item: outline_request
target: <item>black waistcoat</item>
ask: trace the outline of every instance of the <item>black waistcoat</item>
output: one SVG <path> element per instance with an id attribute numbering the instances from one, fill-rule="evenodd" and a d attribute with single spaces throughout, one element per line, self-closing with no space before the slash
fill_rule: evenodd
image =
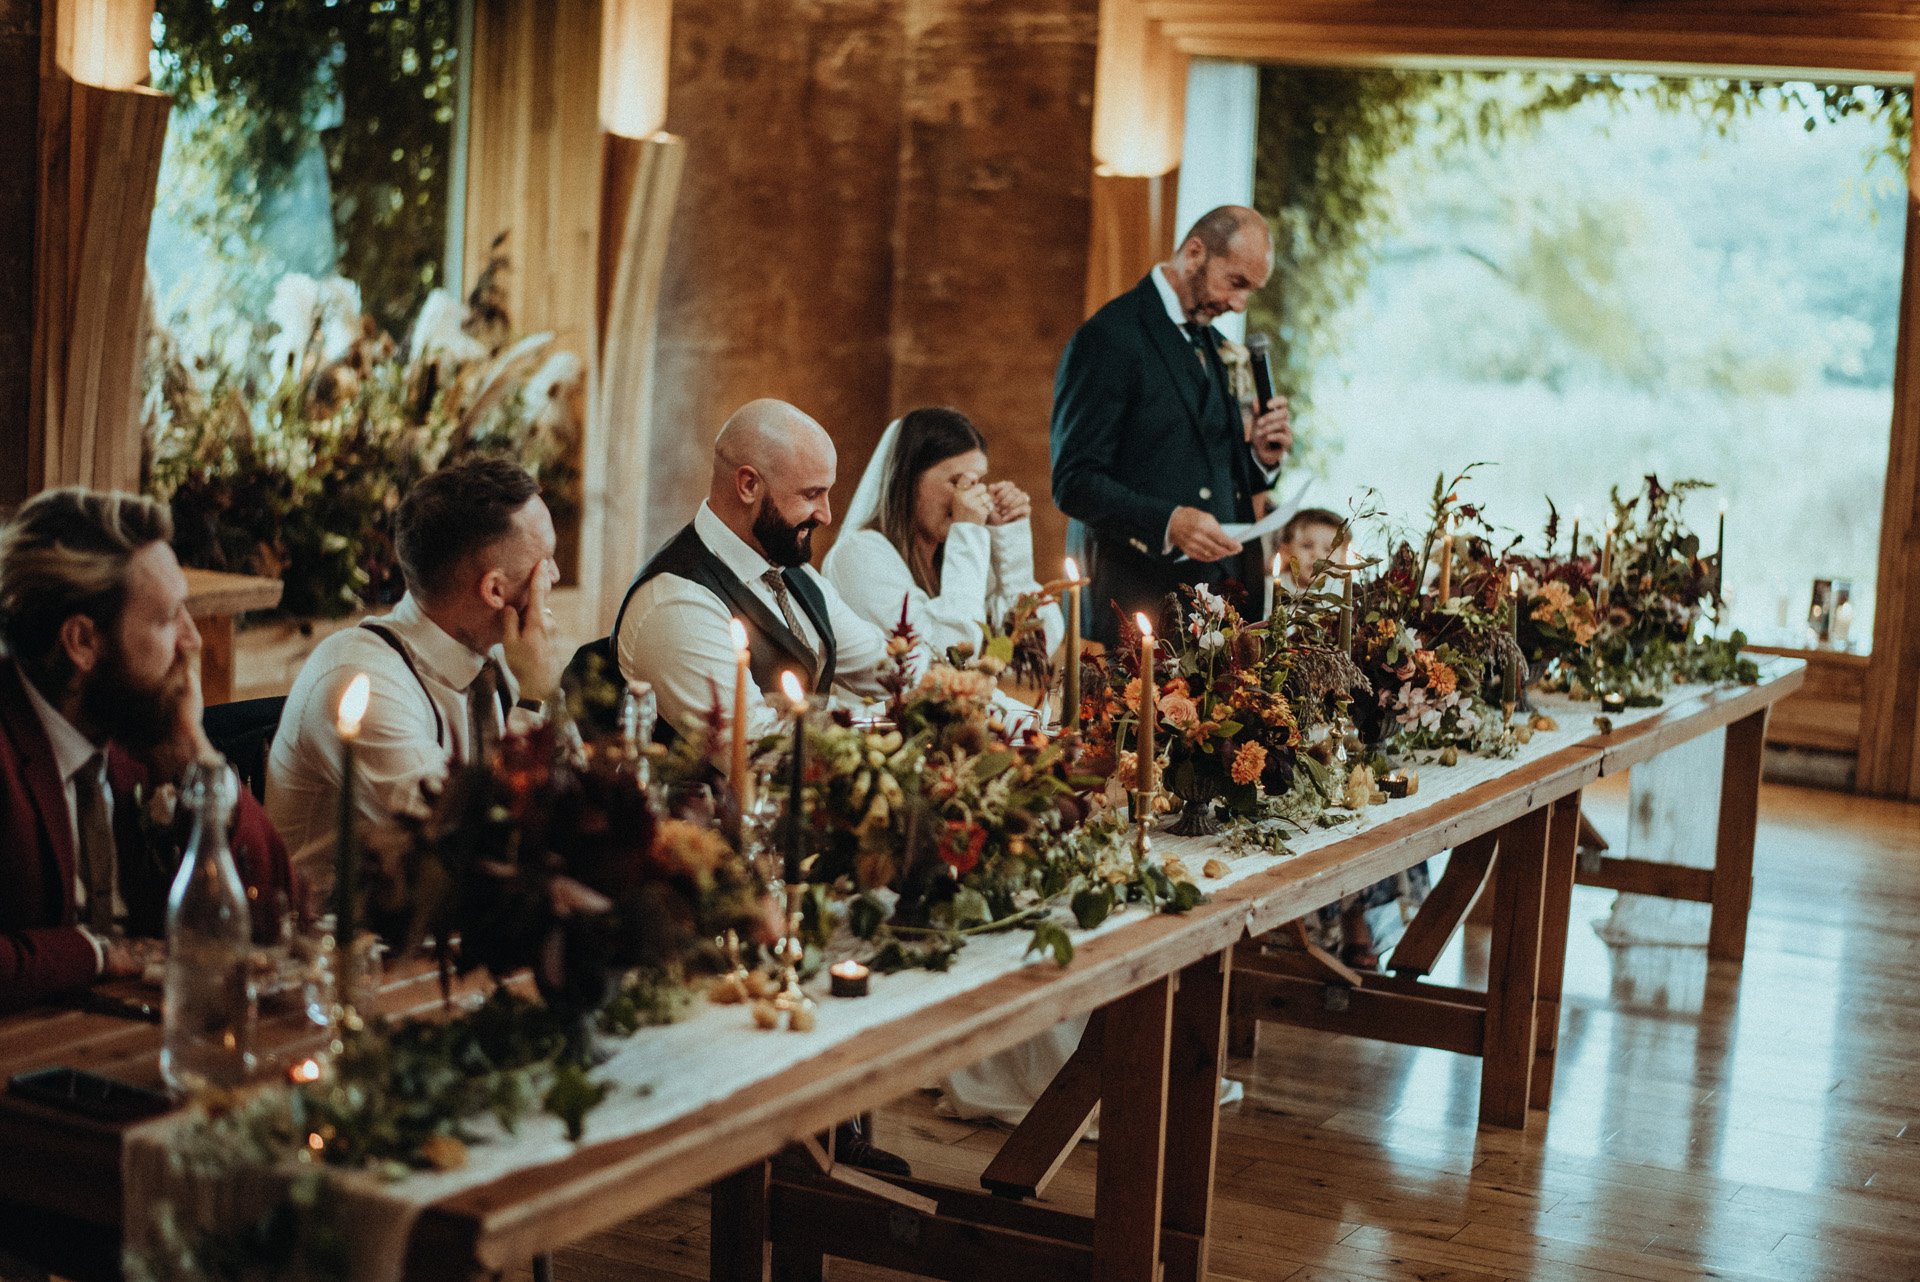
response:
<path id="1" fill-rule="evenodd" d="M 824 595 L 809 575 L 794 567 L 781 571 L 790 594 L 821 639 L 820 653 L 815 657 L 804 639 L 794 634 L 774 609 L 767 605 L 704 544 L 690 523 L 650 559 L 630 586 L 617 613 L 611 634 L 581 647 L 569 667 L 570 675 L 583 668 L 596 653 L 609 673 L 617 665 L 618 638 L 626 610 L 641 585 L 662 574 L 672 574 L 695 583 L 714 593 L 730 613 L 742 621 L 748 636 L 751 674 L 756 685 L 765 695 L 778 693 L 781 672 L 792 669 L 803 674 L 817 661 L 813 690 L 818 694 L 828 692 L 834 679 L 837 650 Z M 672 735 L 662 720 L 663 742 Z M 721 691 L 722 699 L 731 698 L 731 691 Z"/>

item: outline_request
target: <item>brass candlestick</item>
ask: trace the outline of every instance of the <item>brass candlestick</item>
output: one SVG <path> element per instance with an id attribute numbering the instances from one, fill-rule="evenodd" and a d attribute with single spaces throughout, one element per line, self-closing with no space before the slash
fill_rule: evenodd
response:
<path id="1" fill-rule="evenodd" d="M 748 1000 L 752 993 L 751 973 L 745 965 L 742 956 L 742 945 L 737 931 L 730 929 L 717 941 L 721 946 L 727 959 L 728 967 L 709 991 L 710 1001 L 721 1004 L 734 1004 Z"/>
<path id="2" fill-rule="evenodd" d="M 1153 803 L 1157 789 L 1136 789 L 1130 793 L 1130 803 L 1135 829 L 1135 852 L 1137 861 L 1145 862 L 1150 850 L 1150 829 Z"/>
<path id="3" fill-rule="evenodd" d="M 783 1015 L 789 1032 L 808 1032 L 814 1027 L 816 1005 L 802 988 L 799 979 L 799 967 L 804 958 L 804 944 L 801 938 L 803 904 L 806 890 L 804 882 L 787 884 L 787 934 L 776 947 L 775 954 L 781 965 L 778 987 L 772 997 L 755 1003 L 754 1014 L 756 1023 L 767 1029 L 777 1028 Z"/>

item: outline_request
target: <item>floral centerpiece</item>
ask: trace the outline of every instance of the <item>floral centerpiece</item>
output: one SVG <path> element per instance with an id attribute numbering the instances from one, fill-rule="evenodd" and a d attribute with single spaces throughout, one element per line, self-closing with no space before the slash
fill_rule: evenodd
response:
<path id="1" fill-rule="evenodd" d="M 918 639 L 903 618 L 891 637 L 886 721 L 861 724 L 843 710 L 808 722 L 803 825 L 815 898 L 816 931 L 825 931 L 827 899 L 836 892 L 847 901 L 847 925 L 873 949 L 878 970 L 917 966 L 943 969 L 969 935 L 1027 926 L 1033 933 L 1032 948 L 1067 964 L 1073 943 L 1053 913 L 1064 904 L 1083 928 L 1099 924 L 1119 903 L 1138 900 L 1178 910 L 1198 901 L 1197 889 L 1135 859 L 1112 826 L 1083 824 L 1097 809 L 1074 792 L 1066 744 L 1039 731 L 1028 714 L 997 692 L 1020 630 L 984 636 L 979 650 L 964 646 L 924 664 Z"/>
<path id="2" fill-rule="evenodd" d="M 1468 468 L 1448 483 L 1443 476 L 1436 486 L 1426 553 L 1418 554 L 1404 541 L 1389 556 L 1381 573 L 1358 588 L 1354 659 L 1370 682 L 1374 698 L 1355 707 L 1355 721 L 1366 742 L 1374 747 L 1443 753 L 1463 751 L 1508 756 L 1516 749 L 1501 705 L 1524 684 L 1524 661 L 1513 635 L 1514 603 L 1510 595 L 1513 544 L 1497 545 L 1495 531 L 1477 506 L 1459 502 L 1456 490 L 1471 472 Z"/>
<path id="3" fill-rule="evenodd" d="M 584 396 L 584 368 L 577 355 L 556 349 L 550 333 L 513 340 L 503 303 L 506 260 L 497 241 L 494 258 L 463 305 L 444 290 L 429 295 L 403 348 L 361 311 L 358 291 L 350 282 L 291 275 L 281 280 L 254 342 L 230 345 L 237 356 L 188 358 L 157 330 L 148 355 L 143 488 L 172 509 L 178 554 L 187 565 L 281 578 L 286 587 L 278 612 L 292 616 L 332 616 L 397 599 L 402 589 L 392 543 L 391 514 L 415 479 L 468 452 L 509 452 L 540 479 L 557 523 L 565 527 L 578 509 L 577 453 Z"/>
<path id="4" fill-rule="evenodd" d="M 1630 706 L 1657 706 L 1667 685 L 1676 680 L 1757 681 L 1757 667 L 1741 653 L 1746 637 L 1737 630 L 1724 639 L 1697 635 L 1710 609 L 1718 606 L 1719 555 L 1703 556 L 1700 539 L 1683 522 L 1685 497 L 1709 484 L 1685 479 L 1668 487 L 1649 474 L 1640 492 L 1623 498 L 1617 489 L 1612 494 L 1613 521 L 1597 565 L 1591 557 L 1574 558 L 1547 571 L 1528 614 L 1586 637 L 1586 642 L 1562 649 L 1547 644 L 1541 648 L 1556 661 L 1548 680 L 1579 698 L 1610 692 L 1622 694 Z M 1535 637 L 1550 641 L 1552 632 L 1542 630 Z M 1583 604 L 1592 601 L 1591 624 Z"/>

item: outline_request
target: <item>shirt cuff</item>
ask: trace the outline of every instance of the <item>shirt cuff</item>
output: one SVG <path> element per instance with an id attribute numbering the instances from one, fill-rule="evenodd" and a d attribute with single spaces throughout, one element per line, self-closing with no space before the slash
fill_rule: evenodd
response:
<path id="1" fill-rule="evenodd" d="M 84 926 L 75 926 L 93 949 L 95 957 L 96 967 L 95 973 L 96 977 L 104 975 L 106 966 L 106 946 L 103 940 L 95 936 L 91 930 Z"/>

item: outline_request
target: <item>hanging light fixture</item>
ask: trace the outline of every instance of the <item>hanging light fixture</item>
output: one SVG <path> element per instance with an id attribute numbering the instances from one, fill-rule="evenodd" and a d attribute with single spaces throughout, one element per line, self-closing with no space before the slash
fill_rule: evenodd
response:
<path id="1" fill-rule="evenodd" d="M 670 49 L 671 0 L 604 0 L 602 34 L 599 114 L 603 128 L 610 134 L 636 139 L 647 139 L 662 129 L 666 123 Z"/>
<path id="2" fill-rule="evenodd" d="M 60 0 L 56 15 L 56 64 L 77 83 L 108 89 L 128 89 L 145 83 L 149 77 L 154 0 Z"/>

